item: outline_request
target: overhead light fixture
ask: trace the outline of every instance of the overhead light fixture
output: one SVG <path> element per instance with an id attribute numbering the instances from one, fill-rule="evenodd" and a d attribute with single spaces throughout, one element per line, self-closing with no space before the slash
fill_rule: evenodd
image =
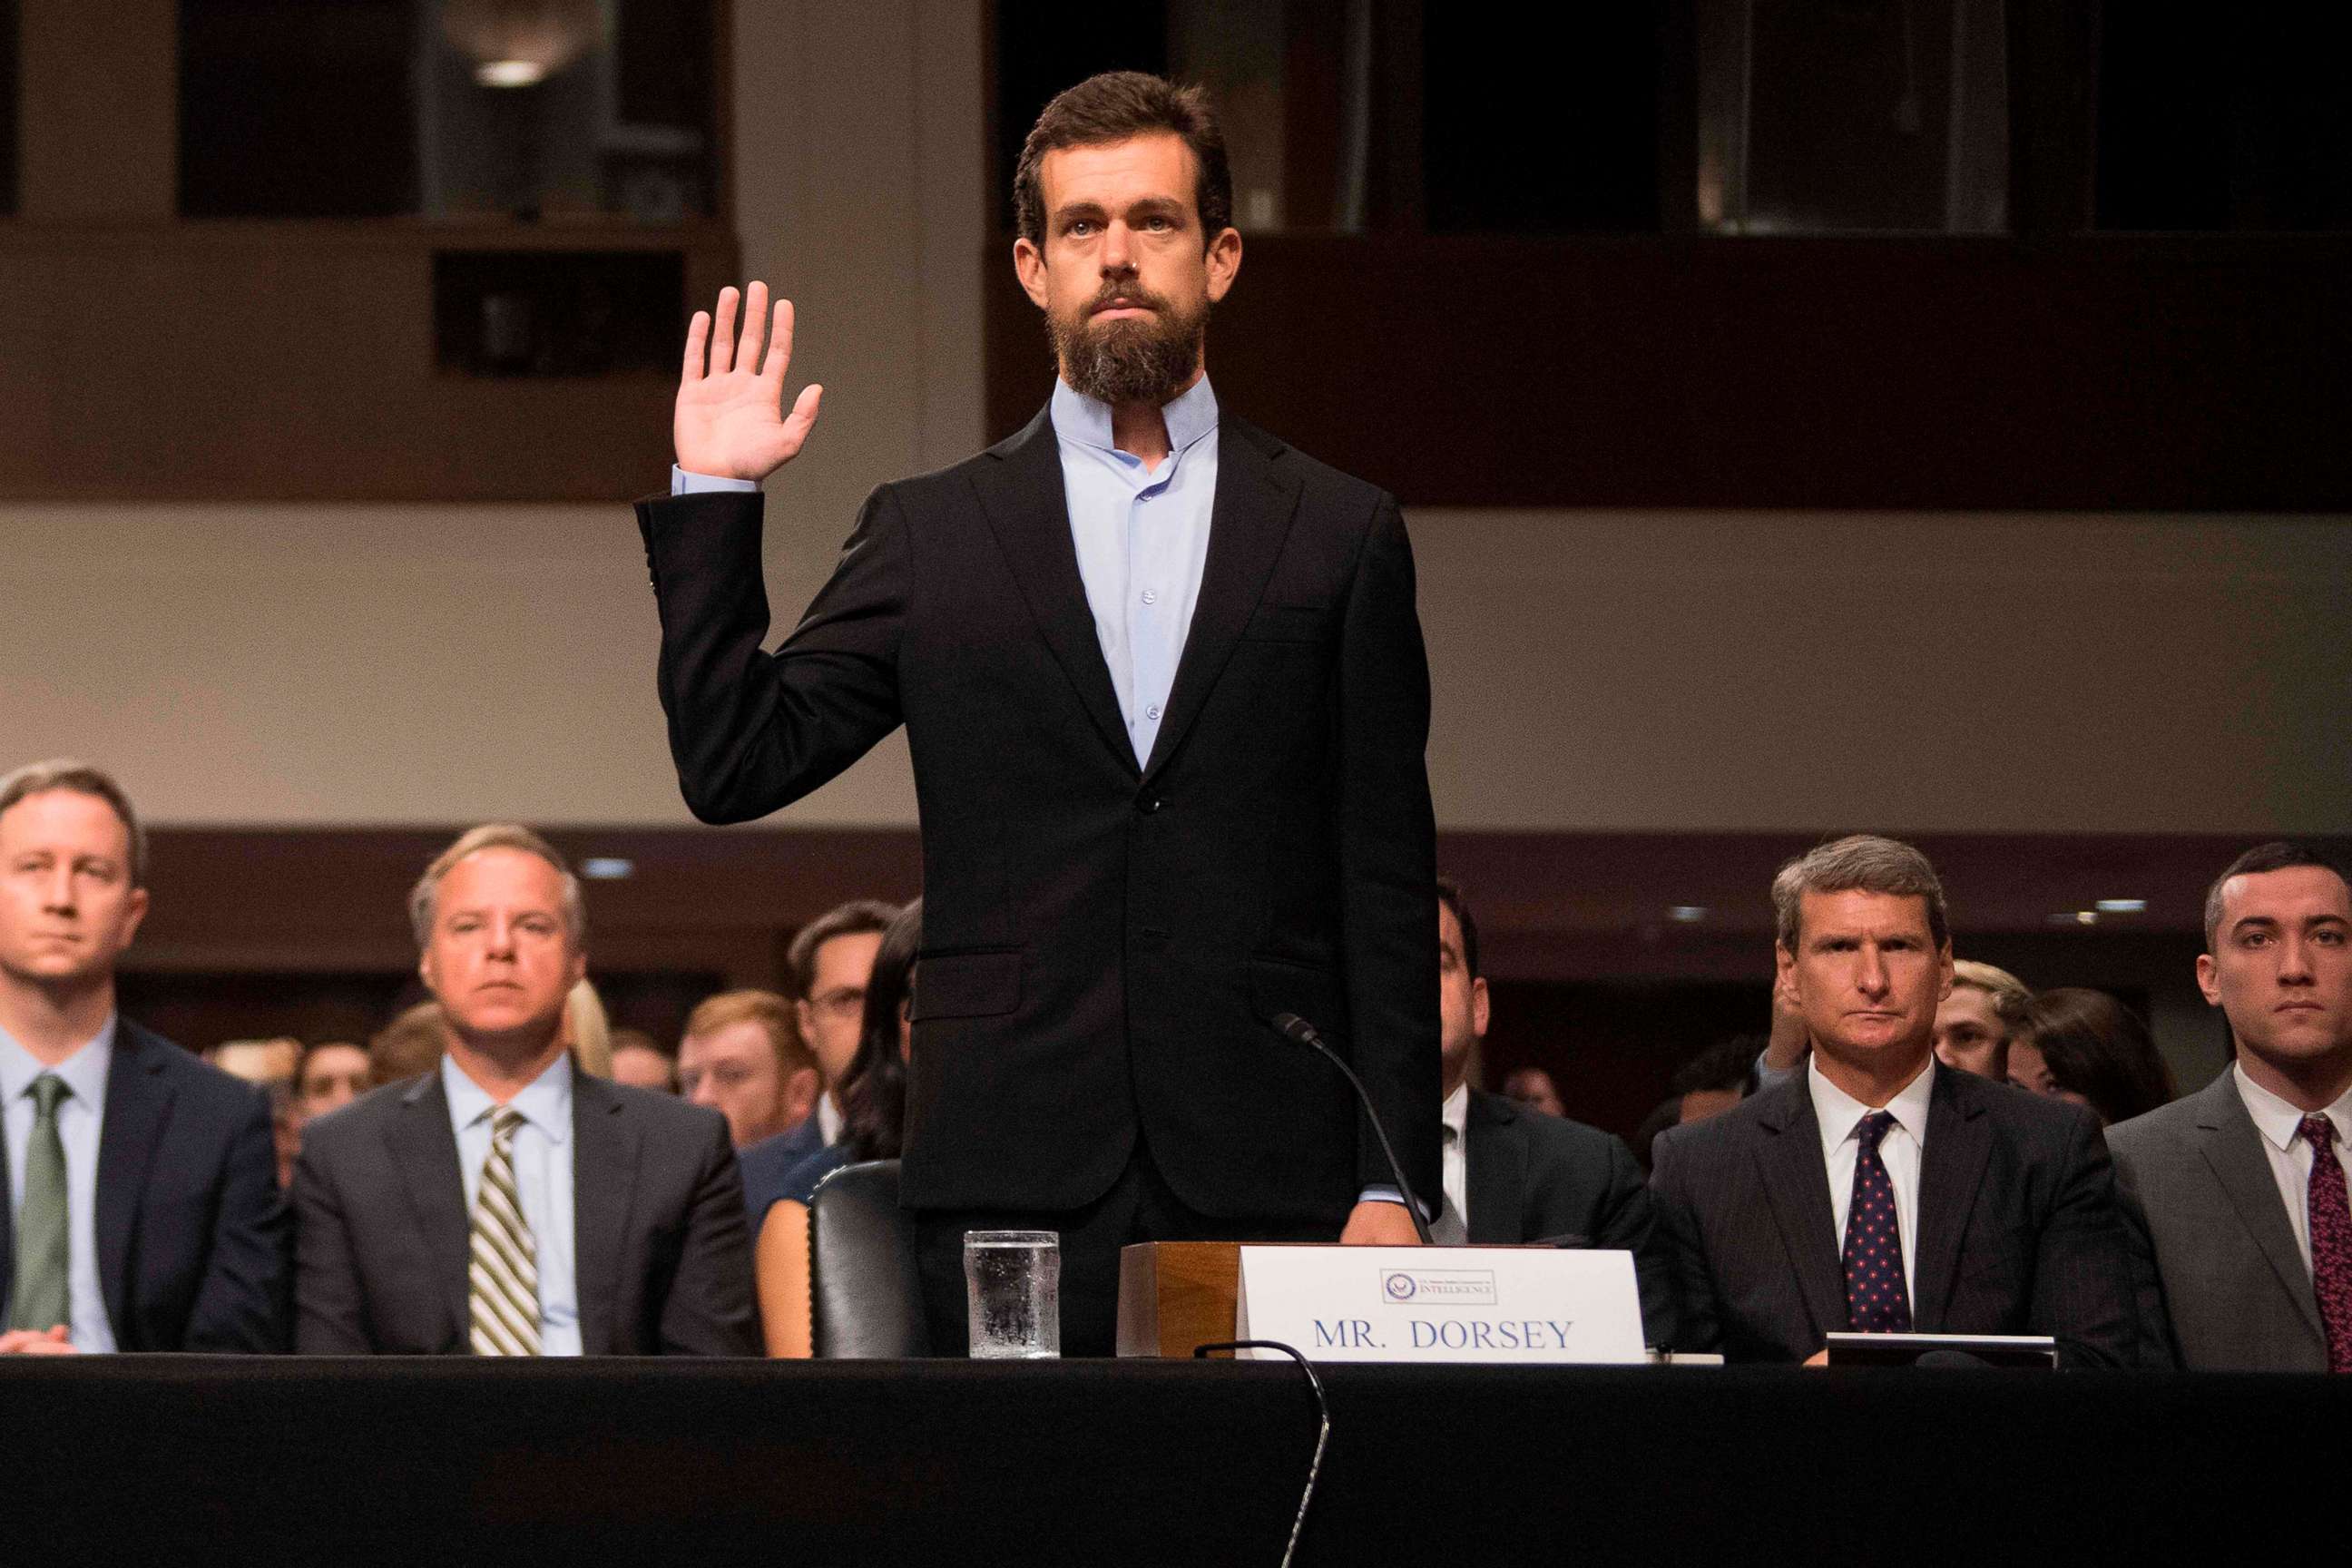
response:
<path id="1" fill-rule="evenodd" d="M 567 68 L 602 39 L 604 10 L 597 0 L 442 0 L 441 25 L 445 37 L 473 62 L 475 79 L 484 87 L 518 89 L 533 86 Z"/>
<path id="2" fill-rule="evenodd" d="M 1678 923 L 1696 923 L 1704 920 L 1709 912 L 1707 907 L 1690 905 L 1675 905 L 1668 910 L 1669 918 Z"/>
<path id="3" fill-rule="evenodd" d="M 2095 908 L 2097 912 L 2110 914 L 2134 914 L 2145 912 L 2147 906 L 2144 899 L 2102 899 L 2095 902 Z"/>
<path id="4" fill-rule="evenodd" d="M 581 866 L 581 874 L 588 879 L 602 880 L 615 880 L 627 879 L 633 875 L 635 868 L 633 859 L 618 857 L 595 857 L 583 859 Z"/>
<path id="5" fill-rule="evenodd" d="M 2084 909 L 2076 910 L 2054 912 L 2048 917 L 2049 923 L 2055 925 L 2092 926 L 2097 923 L 2101 916 L 2095 910 Z"/>

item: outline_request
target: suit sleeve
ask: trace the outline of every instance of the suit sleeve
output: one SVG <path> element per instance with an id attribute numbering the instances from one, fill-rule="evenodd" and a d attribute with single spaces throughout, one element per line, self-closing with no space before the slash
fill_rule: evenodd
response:
<path id="1" fill-rule="evenodd" d="M 1723 1346 L 1714 1289 L 1674 1131 L 1670 1129 L 1655 1140 L 1651 1190 L 1654 1199 L 1658 1247 L 1664 1263 L 1671 1303 L 1674 1350 L 1697 1352 L 1719 1352 Z"/>
<path id="2" fill-rule="evenodd" d="M 1442 1184 L 1439 1120 L 1429 1111 L 1440 1100 L 1435 919 L 1434 825 L 1424 760 L 1431 703 L 1426 658 L 1414 602 L 1414 568 L 1403 521 L 1392 500 L 1381 499 L 1353 576 L 1340 641 L 1338 696 L 1341 915 L 1353 1063 L 1396 1145 L 1399 1158 L 1420 1195 L 1431 1202 Z M 1370 1127 L 1359 1126 L 1359 1184 L 1388 1186 L 1393 1181 Z"/>
<path id="3" fill-rule="evenodd" d="M 2138 1366 L 2159 1370 L 2176 1370 L 2181 1363 L 2154 1252 L 2152 1235 L 2137 1180 L 2137 1163 L 2130 1153 L 2111 1144 L 2118 1206 L 2125 1225 L 2139 1342 Z"/>
<path id="4" fill-rule="evenodd" d="M 901 722 L 897 659 L 911 577 L 903 516 L 887 486 L 870 496 L 830 578 L 790 637 L 772 655 L 761 647 L 771 628 L 761 549 L 762 498 L 755 493 L 703 494 L 640 502 L 637 510 L 662 626 L 657 682 L 683 796 L 698 819 L 717 823 L 750 820 L 787 805 L 840 773 Z"/>
<path id="5" fill-rule="evenodd" d="M 241 1109 L 226 1151 L 210 1248 L 190 1312 L 182 1349 L 190 1352 L 285 1353 L 290 1343 L 289 1217 L 278 1186 L 272 1127 L 267 1101 L 257 1094 L 240 1095 Z"/>
<path id="6" fill-rule="evenodd" d="M 296 1310 L 295 1350 L 306 1355 L 364 1355 L 374 1351 L 366 1331 L 348 1226 L 331 1167 L 320 1156 L 314 1142 L 307 1141 L 299 1159 L 291 1193 L 297 1217 Z"/>
<path id="7" fill-rule="evenodd" d="M 748 1236 L 740 1169 L 723 1121 L 713 1116 L 710 1138 L 696 1177 L 679 1261 L 660 1317 L 660 1353 L 714 1356 L 758 1356 L 761 1350 L 752 1291 L 753 1264 Z"/>
<path id="8" fill-rule="evenodd" d="M 1672 1256 L 1656 1216 L 1657 1204 L 1628 1147 L 1619 1138 L 1608 1137 L 1609 1179 L 1598 1205 L 1590 1241 L 1593 1248 L 1627 1250 L 1633 1254 L 1640 1293 L 1645 1343 L 1654 1347 L 1674 1347 L 1677 1330 Z"/>
<path id="9" fill-rule="evenodd" d="M 2113 1169 L 2098 1122 L 2089 1110 L 2076 1106 L 2061 1166 L 2054 1201 L 2040 1236 L 2035 1263 L 2032 1323 L 2059 1339 L 2063 1363 L 2076 1367 L 2132 1367 L 2140 1361 L 2140 1332 L 2126 1224 L 2117 1202 Z"/>

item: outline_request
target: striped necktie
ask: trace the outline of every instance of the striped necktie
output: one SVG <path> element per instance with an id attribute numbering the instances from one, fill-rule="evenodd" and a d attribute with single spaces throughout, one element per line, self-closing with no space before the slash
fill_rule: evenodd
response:
<path id="1" fill-rule="evenodd" d="M 472 1218 L 469 1264 L 470 1344 L 476 1355 L 537 1355 L 541 1353 L 535 1239 L 520 1210 L 513 1173 L 513 1138 L 525 1118 L 512 1108 L 500 1108 L 493 1115 L 491 1147 L 484 1163 Z"/>

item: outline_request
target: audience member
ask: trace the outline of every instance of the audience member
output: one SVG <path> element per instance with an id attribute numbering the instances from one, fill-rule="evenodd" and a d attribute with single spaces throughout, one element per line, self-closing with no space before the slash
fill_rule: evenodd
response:
<path id="1" fill-rule="evenodd" d="M 1753 1074 L 1758 1089 L 1769 1089 L 1794 1079 L 1811 1048 L 1806 1021 L 1784 974 L 1776 974 L 1772 994 L 1769 1028 L 1764 1047 L 1756 1058 Z"/>
<path id="2" fill-rule="evenodd" d="M 1548 1115 L 1565 1118 L 1566 1112 L 1564 1102 L 1550 1074 L 1542 1067 L 1528 1066 L 1512 1070 L 1505 1079 L 1503 1091 L 1505 1097 Z"/>
<path id="3" fill-rule="evenodd" d="M 1954 963 L 1952 987 L 1938 1008 L 1934 1035 L 1934 1051 L 1940 1063 L 2000 1083 L 2009 1078 L 2009 1057 L 2031 994 L 2023 983 L 2006 971 L 1981 962 L 1958 960 Z"/>
<path id="4" fill-rule="evenodd" d="M 1670 1262 L 1655 1232 L 1651 1195 L 1629 1149 L 1616 1137 L 1580 1123 L 1543 1114 L 1468 1085 L 1465 1069 L 1490 1024 L 1491 994 L 1478 965 L 1478 927 L 1461 889 L 1441 878 L 1435 911 L 1441 1031 L 1442 1200 L 1432 1235 L 1440 1244 L 1516 1245 L 1541 1241 L 1561 1246 L 1628 1250 L 1633 1254 L 1648 1343 L 1669 1344 L 1674 1328 Z"/>
<path id="5" fill-rule="evenodd" d="M 798 932 L 787 950 L 787 965 L 796 995 L 795 1011 L 802 1039 L 814 1056 L 825 1089 L 816 1110 L 819 1145 L 836 1141 L 843 1116 L 839 1090 L 859 1045 L 866 984 L 884 934 L 900 911 L 898 906 L 867 899 L 843 904 L 819 916 Z"/>
<path id="6" fill-rule="evenodd" d="M 409 1006 L 371 1039 L 368 1048 L 372 1086 L 378 1087 L 412 1079 L 436 1068 L 447 1044 L 446 1020 L 439 1003 L 429 999 Z"/>
<path id="7" fill-rule="evenodd" d="M 295 1104 L 295 1083 L 302 1051 L 300 1040 L 289 1037 L 226 1041 L 205 1051 L 203 1059 L 261 1091 L 269 1101 L 275 1174 L 281 1191 L 289 1184 L 300 1141 L 300 1118 Z"/>
<path id="8" fill-rule="evenodd" d="M 1755 1061 L 1769 1047 L 1769 1039 L 1748 1034 L 1725 1040 L 1685 1063 L 1674 1079 L 1671 1090 L 1676 1097 L 1675 1124 L 1680 1125 L 1701 1121 L 1730 1110 L 1755 1089 Z"/>
<path id="9" fill-rule="evenodd" d="M 809 1120 L 821 1087 L 814 1058 L 799 1037 L 792 1005 L 782 996 L 762 990 L 736 990 L 708 998 L 695 1008 L 686 1024 L 677 1063 L 681 1093 L 691 1102 L 719 1110 L 726 1119 L 738 1152 L 791 1131 Z"/>
<path id="10" fill-rule="evenodd" d="M 843 1079 L 857 1052 L 868 977 L 884 934 L 899 912 L 898 907 L 877 900 L 853 900 L 821 914 L 797 932 L 785 955 L 789 980 L 798 995 L 793 1007 L 801 1040 L 814 1056 L 824 1085 L 814 1111 L 797 1128 L 740 1151 L 748 1213 L 755 1234 L 769 1205 L 785 1194 L 791 1176 L 803 1163 L 839 1137 L 844 1114 L 839 1097 Z"/>
<path id="11" fill-rule="evenodd" d="M 629 1027 L 619 1027 L 612 1032 L 614 1081 L 668 1094 L 677 1092 L 677 1061 L 647 1032 Z"/>
<path id="12" fill-rule="evenodd" d="M 616 1085 L 577 1068 L 565 1045 L 565 998 L 584 975 L 585 916 L 578 883 L 558 852 L 530 829 L 499 824 L 467 831 L 430 864 L 412 892 L 410 915 L 421 952 L 419 972 L 446 1017 L 446 1049 L 437 1067 L 399 1091 L 373 1094 L 310 1130 L 298 1174 L 298 1348 L 310 1353 L 738 1354 L 756 1349 L 740 1184 L 723 1118 L 668 1097 Z"/>
<path id="13" fill-rule="evenodd" d="M 572 986 L 565 1000 L 561 1037 L 578 1068 L 598 1078 L 611 1079 L 611 1029 L 608 1012 L 592 982 L 583 977 Z"/>
<path id="14" fill-rule="evenodd" d="M 131 801 L 110 776 L 83 763 L 52 760 L 0 778 L 0 1131 L 5 1133 L 7 1205 L 0 1210 L 0 1278 L 6 1294 L 0 1352 L 284 1351 L 289 1338 L 287 1217 L 274 1179 L 269 1107 L 252 1088 L 117 1014 L 115 969 L 149 909 L 145 840 Z"/>
<path id="15" fill-rule="evenodd" d="M 296 1074 L 295 1106 L 299 1123 L 305 1124 L 352 1101 L 373 1087 L 371 1057 L 363 1047 L 351 1042 L 331 1041 L 312 1046 L 304 1052 Z"/>
<path id="16" fill-rule="evenodd" d="M 2125 1208 L 2153 1252 L 2147 1303 L 2160 1296 L 2179 1363 L 2190 1370 L 2352 1371 L 2352 1211 L 2341 1148 L 2352 1131 L 2352 896 L 2343 869 L 2303 847 L 2272 842 L 2244 853 L 2213 883 L 2205 906 L 2205 951 L 2197 963 L 2197 980 L 2209 1004 L 2223 1010 L 2236 1047 L 2234 1063 L 2201 1091 L 2109 1130 Z"/>
<path id="17" fill-rule="evenodd" d="M 1654 1182 L 1677 1258 L 1682 1349 L 1722 1351 L 1730 1360 L 1814 1359 L 1831 1331 L 2050 1333 L 2068 1364 L 2132 1364 L 2138 1353 L 2129 1250 L 2097 1121 L 2084 1110 L 1937 1067 L 1932 1051 L 1933 1021 L 1951 978 L 1949 941 L 1941 887 L 1924 855 L 1896 841 L 1861 835 L 1822 846 L 1785 865 L 1773 882 L 1780 980 L 1804 1020 L 1811 1058 L 1803 1076 L 1759 1092 L 1729 1111 L 1658 1137 Z"/>
<path id="18" fill-rule="evenodd" d="M 815 1189 L 827 1174 L 850 1163 L 898 1158 L 904 1133 L 906 1065 L 912 1043 L 911 1004 L 921 931 L 921 902 L 919 898 L 901 910 L 883 934 L 872 963 L 856 1046 L 840 1086 L 844 1117 L 841 1138 L 815 1151 L 785 1178 L 776 1197 L 755 1213 L 757 1288 L 766 1347 L 772 1357 L 805 1357 L 811 1353 L 810 1210 Z"/>
<path id="19" fill-rule="evenodd" d="M 2169 1102 L 2176 1095 L 2172 1079 L 2146 1026 L 2137 1016 L 2105 992 L 2082 988 L 2058 988 L 2034 995 L 2026 1006 L 2020 1038 L 2030 1044 L 2050 1085 L 2042 1092 L 2091 1108 L 2106 1126 L 2137 1117 Z"/>

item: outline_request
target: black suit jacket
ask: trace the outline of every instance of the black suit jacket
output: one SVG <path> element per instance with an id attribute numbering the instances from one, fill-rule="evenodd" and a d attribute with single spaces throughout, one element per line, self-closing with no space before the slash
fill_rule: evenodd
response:
<path id="1" fill-rule="evenodd" d="M 758 1354 L 740 1177 L 723 1118 L 665 1095 L 574 1073 L 572 1093 L 575 1280 L 584 1354 Z M 311 1354 L 467 1353 L 469 1218 L 446 1096 L 438 1071 L 377 1089 L 308 1127 L 293 1189 L 298 1221 L 297 1350 Z"/>
<path id="2" fill-rule="evenodd" d="M 1509 1245 L 1573 1237 L 1577 1246 L 1633 1252 L 1640 1289 L 1646 1343 L 1655 1346 L 1673 1345 L 1675 1331 L 1671 1257 L 1655 1225 L 1654 1201 L 1639 1166 L 1622 1141 L 1595 1128 L 1540 1112 L 1506 1098 L 1473 1089 L 1468 1097 L 1465 1145 L 1466 1241 L 1478 1245 Z"/>
<path id="3" fill-rule="evenodd" d="M 289 1226 L 278 1185 L 268 1104 L 256 1090 L 126 1018 L 118 1022 L 107 1087 L 96 1182 L 95 1242 L 101 1289 L 117 1346 L 124 1352 L 283 1352 L 290 1339 Z M 0 1299 L 12 1290 L 14 1276 L 13 1205 L 5 1200 L 6 1166 L 0 1163 Z"/>
<path id="4" fill-rule="evenodd" d="M 2132 1365 L 2139 1353 L 2129 1254 L 2109 1161 L 2095 1116 L 2084 1108 L 1940 1068 L 1935 1071 L 1921 1168 L 1913 1291 L 1913 1321 L 1919 1332 L 2052 1334 L 2068 1365 Z M 1801 1073 L 1715 1118 L 1664 1132 L 1656 1142 L 1653 1181 L 1676 1266 L 1679 1349 L 1722 1352 L 1731 1361 L 1801 1361 L 1850 1324 L 1828 1179 L 1806 1074 Z"/>
<path id="5" fill-rule="evenodd" d="M 1197 606 L 1152 755 L 1137 766 L 1077 569 L 1055 431 L 1043 413 L 1017 436 L 961 465 L 876 490 L 828 583 L 781 648 L 767 654 L 757 496 L 698 496 L 646 502 L 638 510 L 663 623 L 659 685 L 685 799 L 708 822 L 756 818 L 818 788 L 904 721 L 919 798 L 926 892 L 901 1194 L 916 1208 L 1075 1209 L 1109 1189 L 1140 1135 L 1175 1194 L 1206 1215 L 1339 1225 L 1361 1185 L 1392 1179 L 1340 1076 L 1266 1022 L 1295 1010 L 1353 1059 L 1421 1191 L 1436 1190 L 1438 1068 L 1433 822 L 1423 760 L 1429 696 L 1409 544 L 1394 501 L 1229 416 L 1222 416 L 1211 538 Z"/>

